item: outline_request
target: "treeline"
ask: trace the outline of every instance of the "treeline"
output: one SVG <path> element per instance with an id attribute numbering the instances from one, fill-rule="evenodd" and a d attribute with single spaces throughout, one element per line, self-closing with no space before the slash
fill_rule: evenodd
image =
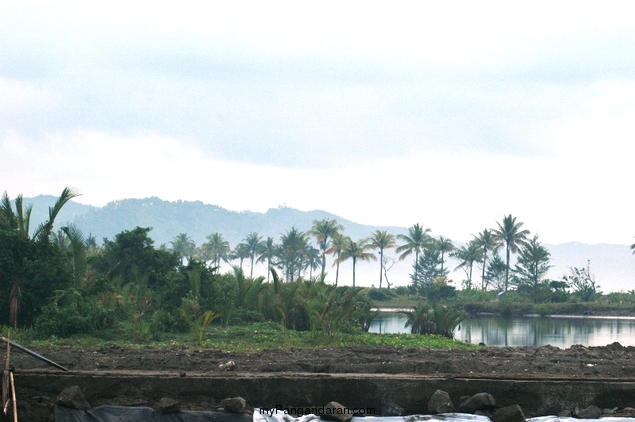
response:
<path id="1" fill-rule="evenodd" d="M 0 324 L 30 329 L 38 336 L 68 336 L 77 334 L 130 335 L 139 341 L 148 341 L 173 333 L 189 332 L 198 343 L 202 342 L 207 327 L 214 321 L 225 325 L 269 321 L 278 322 L 283 329 L 310 331 L 312 336 L 334 337 L 342 330 L 368 330 L 372 316 L 370 299 L 360 288 L 332 286 L 319 281 L 296 278 L 285 282 L 272 267 L 268 284 L 263 277 L 247 277 L 238 265 L 228 274 L 219 274 L 217 265 L 192 257 L 185 260 L 175 251 L 155 247 L 149 235 L 151 229 L 138 227 L 123 231 L 99 247 L 93 237 L 85 238 L 78 228 L 69 225 L 53 232 L 55 219 L 61 208 L 78 193 L 66 188 L 50 211 L 48 220 L 34 231 L 29 227 L 31 208 L 24 206 L 21 195 L 13 203 L 5 192 L 0 206 Z"/>

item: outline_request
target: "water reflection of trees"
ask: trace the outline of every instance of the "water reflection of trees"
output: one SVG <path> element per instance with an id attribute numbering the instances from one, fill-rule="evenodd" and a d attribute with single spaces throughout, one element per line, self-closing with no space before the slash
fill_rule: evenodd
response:
<path id="1" fill-rule="evenodd" d="M 562 348 L 567 348 L 574 344 L 582 344 L 588 346 L 605 345 L 617 341 L 624 345 L 635 345 L 635 320 L 576 318 L 533 317 L 493 317 L 475 317 L 463 322 L 461 331 L 457 333 L 456 338 L 476 344 L 482 342 L 488 345 L 505 346 L 542 346 L 548 344 Z"/>

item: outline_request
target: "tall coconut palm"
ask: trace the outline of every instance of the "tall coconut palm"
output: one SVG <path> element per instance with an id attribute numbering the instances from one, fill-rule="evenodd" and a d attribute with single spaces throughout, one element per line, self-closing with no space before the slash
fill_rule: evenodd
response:
<path id="1" fill-rule="evenodd" d="M 496 240 L 491 230 L 485 229 L 475 237 L 474 235 L 474 241 L 478 244 L 482 251 L 482 290 L 485 290 L 486 284 L 486 273 L 488 252 L 496 250 Z"/>
<path id="2" fill-rule="evenodd" d="M 267 262 L 267 282 L 271 281 L 270 280 L 271 267 L 272 261 L 276 255 L 277 247 L 274 243 L 274 239 L 272 237 L 268 237 L 265 241 L 261 242 L 259 247 L 258 254 L 257 262 L 262 263 Z"/>
<path id="3" fill-rule="evenodd" d="M 334 219 L 324 219 L 320 220 L 314 220 L 312 229 L 308 233 L 315 237 L 321 252 L 321 273 L 322 279 L 324 278 L 326 262 L 326 252 L 334 236 L 344 230 L 344 226 L 340 224 Z"/>
<path id="4" fill-rule="evenodd" d="M 212 262 L 212 266 L 219 268 L 221 261 L 227 262 L 231 251 L 230 243 L 224 239 L 221 233 L 216 232 L 206 236 L 207 242 L 201 246 L 201 254 L 203 260 Z"/>
<path id="5" fill-rule="evenodd" d="M 380 263 L 380 279 L 379 288 L 382 288 L 384 268 L 384 250 L 395 247 L 396 246 L 395 235 L 390 234 L 386 231 L 376 230 L 372 235 L 370 239 L 370 246 L 374 249 L 379 249 Z"/>
<path id="6" fill-rule="evenodd" d="M 499 248 L 500 247 L 505 246 L 506 250 L 506 266 L 507 264 L 505 279 L 505 291 L 507 291 L 509 280 L 509 273 L 510 257 L 511 253 L 517 253 L 520 247 L 528 245 L 527 235 L 531 234 L 529 230 L 521 230 L 524 223 L 516 221 L 516 217 L 513 218 L 511 214 L 504 217 L 502 223 L 497 223 L 499 228 L 494 230 L 493 234 Z"/>
<path id="7" fill-rule="evenodd" d="M 414 253 L 415 257 L 415 264 L 418 262 L 419 256 L 424 247 L 431 242 L 431 238 L 429 234 L 430 229 L 425 229 L 418 223 L 408 229 L 408 235 L 398 235 L 397 239 L 406 243 L 396 248 L 396 252 L 400 254 L 399 259 L 402 260 L 406 258 L 410 254 Z M 415 284 L 418 285 L 418 280 L 414 280 Z"/>
<path id="8" fill-rule="evenodd" d="M 252 232 L 247 235 L 243 240 L 243 241 L 246 246 L 249 253 L 251 259 L 251 263 L 250 278 L 254 279 L 253 278 L 253 271 L 255 256 L 258 252 L 261 246 L 262 241 L 262 237 L 256 232 Z"/>
<path id="9" fill-rule="evenodd" d="M 365 239 L 356 242 L 349 239 L 344 248 L 341 252 L 340 259 L 342 262 L 352 258 L 353 268 L 353 287 L 355 287 L 356 264 L 358 260 L 365 261 L 376 260 L 374 253 L 367 252 L 371 247 L 367 240 Z"/>
<path id="10" fill-rule="evenodd" d="M 461 268 L 465 269 L 470 287 L 472 283 L 472 272 L 474 263 L 481 261 L 483 252 L 479 245 L 476 241 L 472 241 L 467 244 L 455 250 L 451 255 L 456 258 L 461 262 L 455 269 Z"/>
<path id="11" fill-rule="evenodd" d="M 244 260 L 250 257 L 250 253 L 249 246 L 245 243 L 239 243 L 230 254 L 229 258 L 233 260 L 238 259 L 239 261 L 239 267 L 242 272 L 243 269 L 243 264 Z"/>
<path id="12" fill-rule="evenodd" d="M 331 244 L 330 248 L 325 252 L 334 256 L 335 260 L 334 261 L 333 266 L 336 266 L 336 271 L 335 286 L 339 285 L 338 284 L 340 260 L 341 254 L 343 250 L 348 242 L 349 238 L 345 236 L 340 233 L 335 233 L 332 238 Z"/>
<path id="13" fill-rule="evenodd" d="M 277 264 L 280 268 L 284 269 L 286 273 L 286 277 L 288 281 L 294 281 L 297 272 L 298 278 L 302 270 L 302 264 L 304 260 L 304 256 L 303 252 L 306 247 L 308 242 L 305 233 L 301 232 L 294 226 L 294 227 L 281 236 L 281 243 L 277 253 Z"/>
<path id="14" fill-rule="evenodd" d="M 454 245 L 451 240 L 442 236 L 438 236 L 440 237 L 434 241 L 434 245 L 436 249 L 440 252 L 441 256 L 441 273 L 445 272 L 444 271 L 444 261 L 445 253 L 449 253 L 456 249 Z"/>
<path id="15" fill-rule="evenodd" d="M 308 243 L 303 252 L 304 258 L 304 267 L 309 269 L 309 280 L 313 280 L 313 270 L 320 268 L 321 254 L 320 250 L 309 244 Z"/>
<path id="16" fill-rule="evenodd" d="M 179 233 L 179 235 L 175 236 L 171 242 L 170 240 L 171 250 L 179 255 L 181 262 L 185 259 L 193 256 L 196 249 L 196 245 L 194 241 L 185 233 Z"/>

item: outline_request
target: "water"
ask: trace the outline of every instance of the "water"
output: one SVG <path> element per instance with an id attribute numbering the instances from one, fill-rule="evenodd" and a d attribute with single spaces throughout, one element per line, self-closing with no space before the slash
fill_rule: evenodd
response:
<path id="1" fill-rule="evenodd" d="M 635 317 L 594 317 L 572 316 L 552 316 L 544 317 L 534 316 L 518 317 L 478 316 L 465 319 L 455 331 L 455 339 L 475 344 L 482 343 L 492 346 L 543 346 L 548 344 L 561 348 L 567 348 L 575 344 L 581 344 L 585 346 L 604 346 L 617 341 L 624 346 L 635 346 Z M 396 313 L 382 313 L 372 323 L 369 331 L 376 333 L 409 333 L 411 328 L 404 328 L 405 318 Z"/>

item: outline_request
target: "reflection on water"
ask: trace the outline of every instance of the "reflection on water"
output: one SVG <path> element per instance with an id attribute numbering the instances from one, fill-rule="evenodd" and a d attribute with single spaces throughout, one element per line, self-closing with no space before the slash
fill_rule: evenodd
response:
<path id="1" fill-rule="evenodd" d="M 455 332 L 455 339 L 475 344 L 482 343 L 495 346 L 542 346 L 548 344 L 562 348 L 567 348 L 574 344 L 581 344 L 585 346 L 603 346 L 617 341 L 624 346 L 635 346 L 635 318 L 605 317 L 518 317 L 479 316 L 469 318 L 463 321 Z M 385 313 L 378 316 L 372 323 L 369 331 L 376 333 L 410 333 L 409 328 L 403 328 L 406 320 L 403 316 L 395 313 Z"/>

